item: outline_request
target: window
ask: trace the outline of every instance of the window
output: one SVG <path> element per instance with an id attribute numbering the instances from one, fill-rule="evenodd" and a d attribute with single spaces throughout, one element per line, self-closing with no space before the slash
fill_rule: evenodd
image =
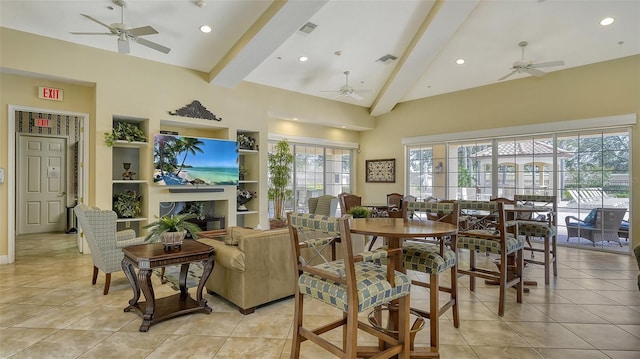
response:
<path id="1" fill-rule="evenodd" d="M 558 244 L 595 247 L 611 250 L 628 251 L 629 241 L 621 238 L 622 246 L 614 241 L 591 242 L 587 237 L 568 237 L 564 218 L 572 217 L 583 219 L 595 208 L 626 208 L 625 220 L 629 219 L 630 177 L 630 138 L 628 129 L 597 129 L 562 133 L 555 135 L 544 134 L 538 135 L 534 134 L 488 139 L 428 144 L 412 144 L 407 146 L 408 163 L 407 184 L 409 193 L 421 199 L 431 196 L 443 199 L 459 199 L 486 200 L 497 197 L 513 198 L 515 194 L 557 195 L 558 201 Z M 618 228 L 610 228 L 609 232 L 617 232 Z"/>
<path id="2" fill-rule="evenodd" d="M 353 152 L 352 148 L 339 148 L 335 147 L 291 142 L 295 160 L 294 170 L 292 174 L 292 184 L 293 199 L 286 204 L 286 211 L 296 210 L 304 212 L 308 211 L 308 198 L 326 194 L 336 196 L 343 192 L 351 192 L 351 173 Z M 269 151 L 271 151 L 271 146 L 276 142 L 269 142 Z M 272 211 L 270 207 L 270 216 Z"/>

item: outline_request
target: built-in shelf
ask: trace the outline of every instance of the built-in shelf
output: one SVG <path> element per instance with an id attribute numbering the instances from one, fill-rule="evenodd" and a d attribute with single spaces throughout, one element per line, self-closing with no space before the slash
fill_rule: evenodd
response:
<path id="1" fill-rule="evenodd" d="M 241 180 L 240 179 L 239 184 L 247 184 L 256 183 L 257 185 L 258 181 L 256 180 Z"/>
<path id="2" fill-rule="evenodd" d="M 113 145 L 113 147 L 121 147 L 138 148 L 147 146 L 150 143 L 146 142 L 141 142 L 133 141 L 131 142 L 123 140 L 117 140 Z"/>
<path id="3" fill-rule="evenodd" d="M 240 149 L 239 148 L 239 153 L 248 154 L 258 154 L 259 152 L 260 151 L 256 150 Z"/>
<path id="4" fill-rule="evenodd" d="M 208 192 L 224 192 L 224 188 L 214 187 L 193 187 L 187 186 L 189 187 L 170 187 L 168 188 L 170 193 L 187 193 Z"/>
<path id="5" fill-rule="evenodd" d="M 148 219 L 145 217 L 137 217 L 133 218 L 120 218 L 116 219 L 117 224 L 118 223 L 133 222 L 138 222 L 145 221 Z"/>
<path id="6" fill-rule="evenodd" d="M 146 180 L 112 180 L 112 183 L 117 184 L 143 184 L 149 182 Z"/>
<path id="7" fill-rule="evenodd" d="M 252 214 L 256 214 L 260 212 L 257 211 L 237 211 L 237 215 L 243 215 Z"/>

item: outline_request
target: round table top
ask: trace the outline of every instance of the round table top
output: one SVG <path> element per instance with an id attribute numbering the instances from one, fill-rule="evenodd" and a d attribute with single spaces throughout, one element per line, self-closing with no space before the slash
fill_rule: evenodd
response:
<path id="1" fill-rule="evenodd" d="M 380 236 L 401 238 L 408 237 L 421 237 L 442 236 L 451 235 L 457 233 L 457 227 L 449 223 L 438 222 L 429 220 L 414 220 L 410 219 L 406 221 L 402 218 L 355 218 L 350 220 L 350 232 L 365 235 L 376 235 Z"/>

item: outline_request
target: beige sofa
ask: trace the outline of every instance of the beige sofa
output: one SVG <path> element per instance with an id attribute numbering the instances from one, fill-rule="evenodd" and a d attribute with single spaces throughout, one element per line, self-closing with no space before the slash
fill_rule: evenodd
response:
<path id="1" fill-rule="evenodd" d="M 254 313 L 256 307 L 294 294 L 295 280 L 288 229 L 269 230 L 265 231 L 236 227 L 228 227 L 225 238 L 198 238 L 202 242 L 215 247 L 215 260 L 214 269 L 206 284 L 207 292 L 218 294 L 239 307 L 240 312 L 244 314 Z"/>

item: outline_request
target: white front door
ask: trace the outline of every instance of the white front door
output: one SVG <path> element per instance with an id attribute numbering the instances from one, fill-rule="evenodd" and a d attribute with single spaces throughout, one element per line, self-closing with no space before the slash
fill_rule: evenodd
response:
<path id="1" fill-rule="evenodd" d="M 66 138 L 61 138 L 30 136 L 18 136 L 19 152 L 17 168 L 17 211 L 16 215 L 17 219 L 18 234 L 23 234 L 64 231 L 66 223 Z"/>

